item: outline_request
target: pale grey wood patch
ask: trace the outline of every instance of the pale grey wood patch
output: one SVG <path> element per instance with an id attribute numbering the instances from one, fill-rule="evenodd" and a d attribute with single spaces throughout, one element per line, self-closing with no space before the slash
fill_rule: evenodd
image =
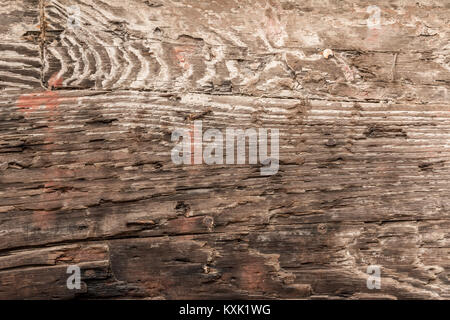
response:
<path id="1" fill-rule="evenodd" d="M 376 2 L 381 11 L 381 29 L 369 29 L 367 23 L 369 2 L 337 1 L 312 2 L 298 1 L 281 2 L 261 1 L 230 1 L 192 3 L 188 1 L 162 1 L 159 6 L 150 6 L 144 1 L 112 1 L 97 6 L 93 0 L 84 0 L 76 4 L 80 7 L 79 28 L 67 28 L 69 0 L 52 0 L 46 8 L 49 35 L 46 62 L 48 66 L 45 75 L 46 80 L 57 72 L 63 79 L 63 87 L 110 89 L 140 89 L 164 91 L 188 91 L 295 97 L 310 95 L 324 97 L 337 96 L 358 99 L 397 99 L 408 100 L 412 96 L 423 101 L 446 102 L 450 78 L 448 18 L 450 10 L 443 2 L 431 2 L 423 5 L 410 2 L 394 1 Z M 323 58 L 320 52 L 330 47 L 337 53 L 329 61 Z M 396 55 L 398 61 L 393 68 L 393 59 Z"/>

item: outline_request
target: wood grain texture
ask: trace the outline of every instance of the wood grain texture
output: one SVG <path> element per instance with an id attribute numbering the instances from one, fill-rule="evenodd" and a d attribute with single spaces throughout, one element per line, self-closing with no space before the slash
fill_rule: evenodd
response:
<path id="1" fill-rule="evenodd" d="M 433 1 L 420 5 L 407 1 L 383 1 L 376 3 L 382 11 L 381 29 L 369 30 L 365 21 L 369 16 L 366 10 L 371 2 L 337 1 L 205 1 L 169 1 L 159 2 L 137 1 L 80 1 L 79 27 L 67 30 L 67 8 L 72 1 L 56 0 L 46 7 L 50 33 L 46 59 L 46 79 L 56 72 L 64 78 L 63 87 L 110 89 L 135 89 L 171 91 L 224 92 L 253 95 L 298 97 L 309 96 L 363 99 L 391 99 L 448 102 L 448 85 L 450 78 L 448 17 L 450 9 L 445 2 Z M 336 51 L 335 58 L 329 60 L 323 59 L 321 53 L 326 47 Z"/>
<path id="2" fill-rule="evenodd" d="M 20 0 L 16 1 L 4 0 L 0 0 L 0 7 L 0 92 L 30 89 L 41 88 L 41 69 L 42 63 L 40 55 L 40 25 L 39 21 L 40 13 L 38 0 Z"/>
<path id="3" fill-rule="evenodd" d="M 0 299 L 142 298 L 147 299 L 270 298 L 321 299 L 325 298 L 450 299 L 450 167 L 449 38 L 450 7 L 446 1 L 377 1 L 381 14 L 381 29 L 374 33 L 366 25 L 368 1 L 119 1 L 81 0 L 79 26 L 67 25 L 72 1 L 61 0 L 31 1 L 9 1 L 0 10 L 6 17 L 0 42 L 6 49 L 0 55 L 1 92 L 0 115 Z M 191 128 L 194 119 L 202 120 L 204 128 L 275 128 L 280 130 L 280 168 L 274 176 L 260 176 L 260 165 L 175 165 L 171 159 L 171 133 L 178 128 Z M 66 288 L 67 266 L 78 265 L 82 271 L 82 286 L 78 291 Z M 381 265 L 382 289 L 368 290 L 366 267 Z M 326 60 L 321 52 L 330 47 L 335 55 Z"/>

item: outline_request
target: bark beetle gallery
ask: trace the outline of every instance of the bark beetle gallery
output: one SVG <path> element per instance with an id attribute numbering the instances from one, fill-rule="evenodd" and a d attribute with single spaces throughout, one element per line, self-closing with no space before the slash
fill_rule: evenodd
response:
<path id="1" fill-rule="evenodd" d="M 0 299 L 141 298 L 152 299 L 269 298 L 326 298 L 450 299 L 449 269 L 450 265 L 450 106 L 448 92 L 450 84 L 450 3 L 446 0 L 341 0 L 223 0 L 219 1 L 159 0 L 0 0 Z M 231 128 L 245 132 L 278 132 L 277 138 L 263 142 L 244 137 L 242 151 L 231 150 L 246 157 L 226 162 L 226 130 Z M 222 138 L 207 154 L 212 161 L 195 160 L 195 121 L 201 122 L 204 134 L 213 132 L 203 143 Z M 173 162 L 174 132 L 184 132 L 191 144 Z M 261 172 L 272 165 L 275 169 L 267 175 Z"/>

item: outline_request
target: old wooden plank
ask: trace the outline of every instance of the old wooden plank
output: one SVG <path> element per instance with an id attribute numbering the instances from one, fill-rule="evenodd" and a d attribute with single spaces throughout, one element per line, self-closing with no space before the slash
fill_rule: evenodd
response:
<path id="1" fill-rule="evenodd" d="M 41 88 L 41 66 L 39 38 L 41 33 L 40 26 L 40 21 L 39 0 L 20 0 L 16 1 L 0 0 L 0 7 L 0 92 L 6 90 L 11 90 L 34 89 Z"/>
<path id="2" fill-rule="evenodd" d="M 20 297 L 11 284 L 20 280 L 23 291 L 42 274 L 43 282 L 21 297 L 44 297 L 40 292 L 48 279 L 57 279 L 49 292 L 58 297 L 71 297 L 64 287 L 62 267 L 48 266 L 27 268 L 29 263 L 46 264 L 41 246 L 63 245 L 67 242 L 108 241 L 111 258 L 106 267 L 114 276 L 115 282 L 108 275 L 91 283 L 90 290 L 77 292 L 84 297 L 242 298 L 357 297 L 362 294 L 373 295 L 365 286 L 365 267 L 370 264 L 382 264 L 385 287 L 374 295 L 401 298 L 445 298 L 448 292 L 449 210 L 448 172 L 450 115 L 448 105 L 338 102 L 197 94 L 162 95 L 140 92 L 51 91 L 49 97 L 29 100 L 11 94 L 1 107 L 1 219 L 2 230 L 0 267 L 12 269 L 1 272 L 4 296 Z M 281 131 L 279 172 L 263 178 L 256 165 L 175 165 L 169 157 L 174 144 L 169 137 L 175 128 L 190 128 L 194 119 L 202 119 L 204 128 L 277 128 Z M 26 256 L 15 251 L 25 249 L 31 252 Z"/>
<path id="3" fill-rule="evenodd" d="M 34 299 L 38 298 L 55 299 L 65 299 L 72 298 L 80 294 L 87 294 L 87 283 L 102 279 L 106 284 L 110 279 L 109 247 L 105 244 L 75 244 L 70 245 L 19 251 L 6 255 L 0 256 L 0 299 Z M 79 265 L 83 281 L 80 285 L 80 289 L 70 290 L 67 286 L 67 278 L 71 275 L 66 271 L 69 265 Z"/>
<path id="4" fill-rule="evenodd" d="M 449 298 L 450 239 L 449 138 L 450 133 L 448 17 L 450 8 L 446 1 L 378 1 L 380 28 L 368 27 L 370 1 L 307 0 L 303 1 L 118 1 L 65 1 L 0 0 L 2 21 L 0 37 L 0 85 L 3 90 L 0 111 L 0 298 L 148 298 L 153 299 L 220 298 Z M 277 174 L 261 177 L 261 164 L 175 165 L 171 159 L 171 132 L 182 127 L 191 130 L 194 120 L 201 120 L 204 128 L 275 128 L 280 130 L 280 162 Z M 382 266 L 382 290 L 369 290 L 366 284 L 368 264 Z M 73 291 L 66 287 L 67 267 L 78 264 L 82 271 L 82 288 Z M 329 47 L 335 54 L 326 59 L 321 52 Z"/>
<path id="5" fill-rule="evenodd" d="M 46 263 L 56 265 L 47 267 L 36 266 L 14 270 L 0 271 L 0 279 L 10 279 L 14 274 L 22 276 L 14 279 L 14 287 L 4 280 L 3 292 L 13 291 L 18 297 L 70 297 L 76 294 L 78 298 L 108 297 L 125 297 L 162 299 L 198 298 L 354 298 L 368 297 L 375 298 L 448 298 L 447 270 L 449 266 L 447 257 L 449 252 L 445 231 L 448 227 L 448 220 L 423 222 L 357 223 L 330 223 L 325 226 L 314 224 L 271 225 L 266 228 L 236 232 L 212 232 L 208 234 L 111 240 L 100 244 L 88 244 L 64 246 L 8 254 L 1 259 L 8 261 L 20 257 L 23 264 L 31 255 L 34 262 L 47 258 Z M 375 293 L 366 287 L 367 275 L 364 270 L 368 264 L 383 265 L 383 288 Z M 74 263 L 83 267 L 83 289 L 74 291 L 68 290 L 64 280 L 68 275 L 63 272 Z M 55 281 L 46 283 L 50 274 Z M 106 251 L 110 258 L 104 260 Z M 35 257 L 40 252 L 41 259 Z"/>
<path id="6" fill-rule="evenodd" d="M 401 1 L 388 1 L 376 2 L 381 13 L 380 30 L 367 23 L 369 2 L 331 1 L 312 3 L 301 1 L 228 1 L 201 3 L 161 1 L 155 6 L 143 1 L 112 1 L 98 5 L 96 1 L 86 0 L 78 3 L 76 15 L 70 1 L 54 0 L 45 9 L 49 25 L 45 80 L 56 74 L 63 79 L 61 87 L 111 89 L 140 89 L 166 91 L 228 92 L 237 94 L 296 97 L 311 96 L 362 99 L 390 99 L 441 102 L 448 101 L 450 66 L 447 62 L 449 31 L 441 27 L 448 24 L 449 9 L 444 0 L 419 4 Z M 334 49 L 335 55 L 327 60 L 321 54 L 327 48 Z"/>

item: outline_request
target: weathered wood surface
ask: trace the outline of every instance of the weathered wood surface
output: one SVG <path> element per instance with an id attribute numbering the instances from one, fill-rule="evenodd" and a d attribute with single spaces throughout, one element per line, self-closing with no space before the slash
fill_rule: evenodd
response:
<path id="1" fill-rule="evenodd" d="M 37 40 L 41 36 L 40 27 L 40 13 L 38 0 L 0 0 L 0 89 L 3 93 L 7 90 L 18 90 L 36 89 L 41 88 L 41 73 L 42 62 L 40 55 L 40 46 Z"/>
<path id="2" fill-rule="evenodd" d="M 448 1 L 376 1 L 381 11 L 381 30 L 370 30 L 366 25 L 368 1 L 155 1 L 81 0 L 79 25 L 67 25 L 71 0 L 1 1 L 0 68 L 0 281 L 0 298 L 137 298 L 160 299 L 201 298 L 450 298 L 450 144 L 450 104 L 447 96 L 450 85 L 450 7 Z M 202 119 L 204 128 L 278 128 L 280 132 L 280 168 L 274 176 L 260 176 L 259 165 L 175 165 L 171 160 L 171 133 L 178 128 L 190 128 L 194 119 Z M 79 291 L 66 288 L 68 265 L 81 266 L 83 286 Z M 368 265 L 381 265 L 382 289 L 370 291 L 366 285 Z M 335 56 L 325 60 L 321 53 L 325 48 L 333 49 Z"/>

